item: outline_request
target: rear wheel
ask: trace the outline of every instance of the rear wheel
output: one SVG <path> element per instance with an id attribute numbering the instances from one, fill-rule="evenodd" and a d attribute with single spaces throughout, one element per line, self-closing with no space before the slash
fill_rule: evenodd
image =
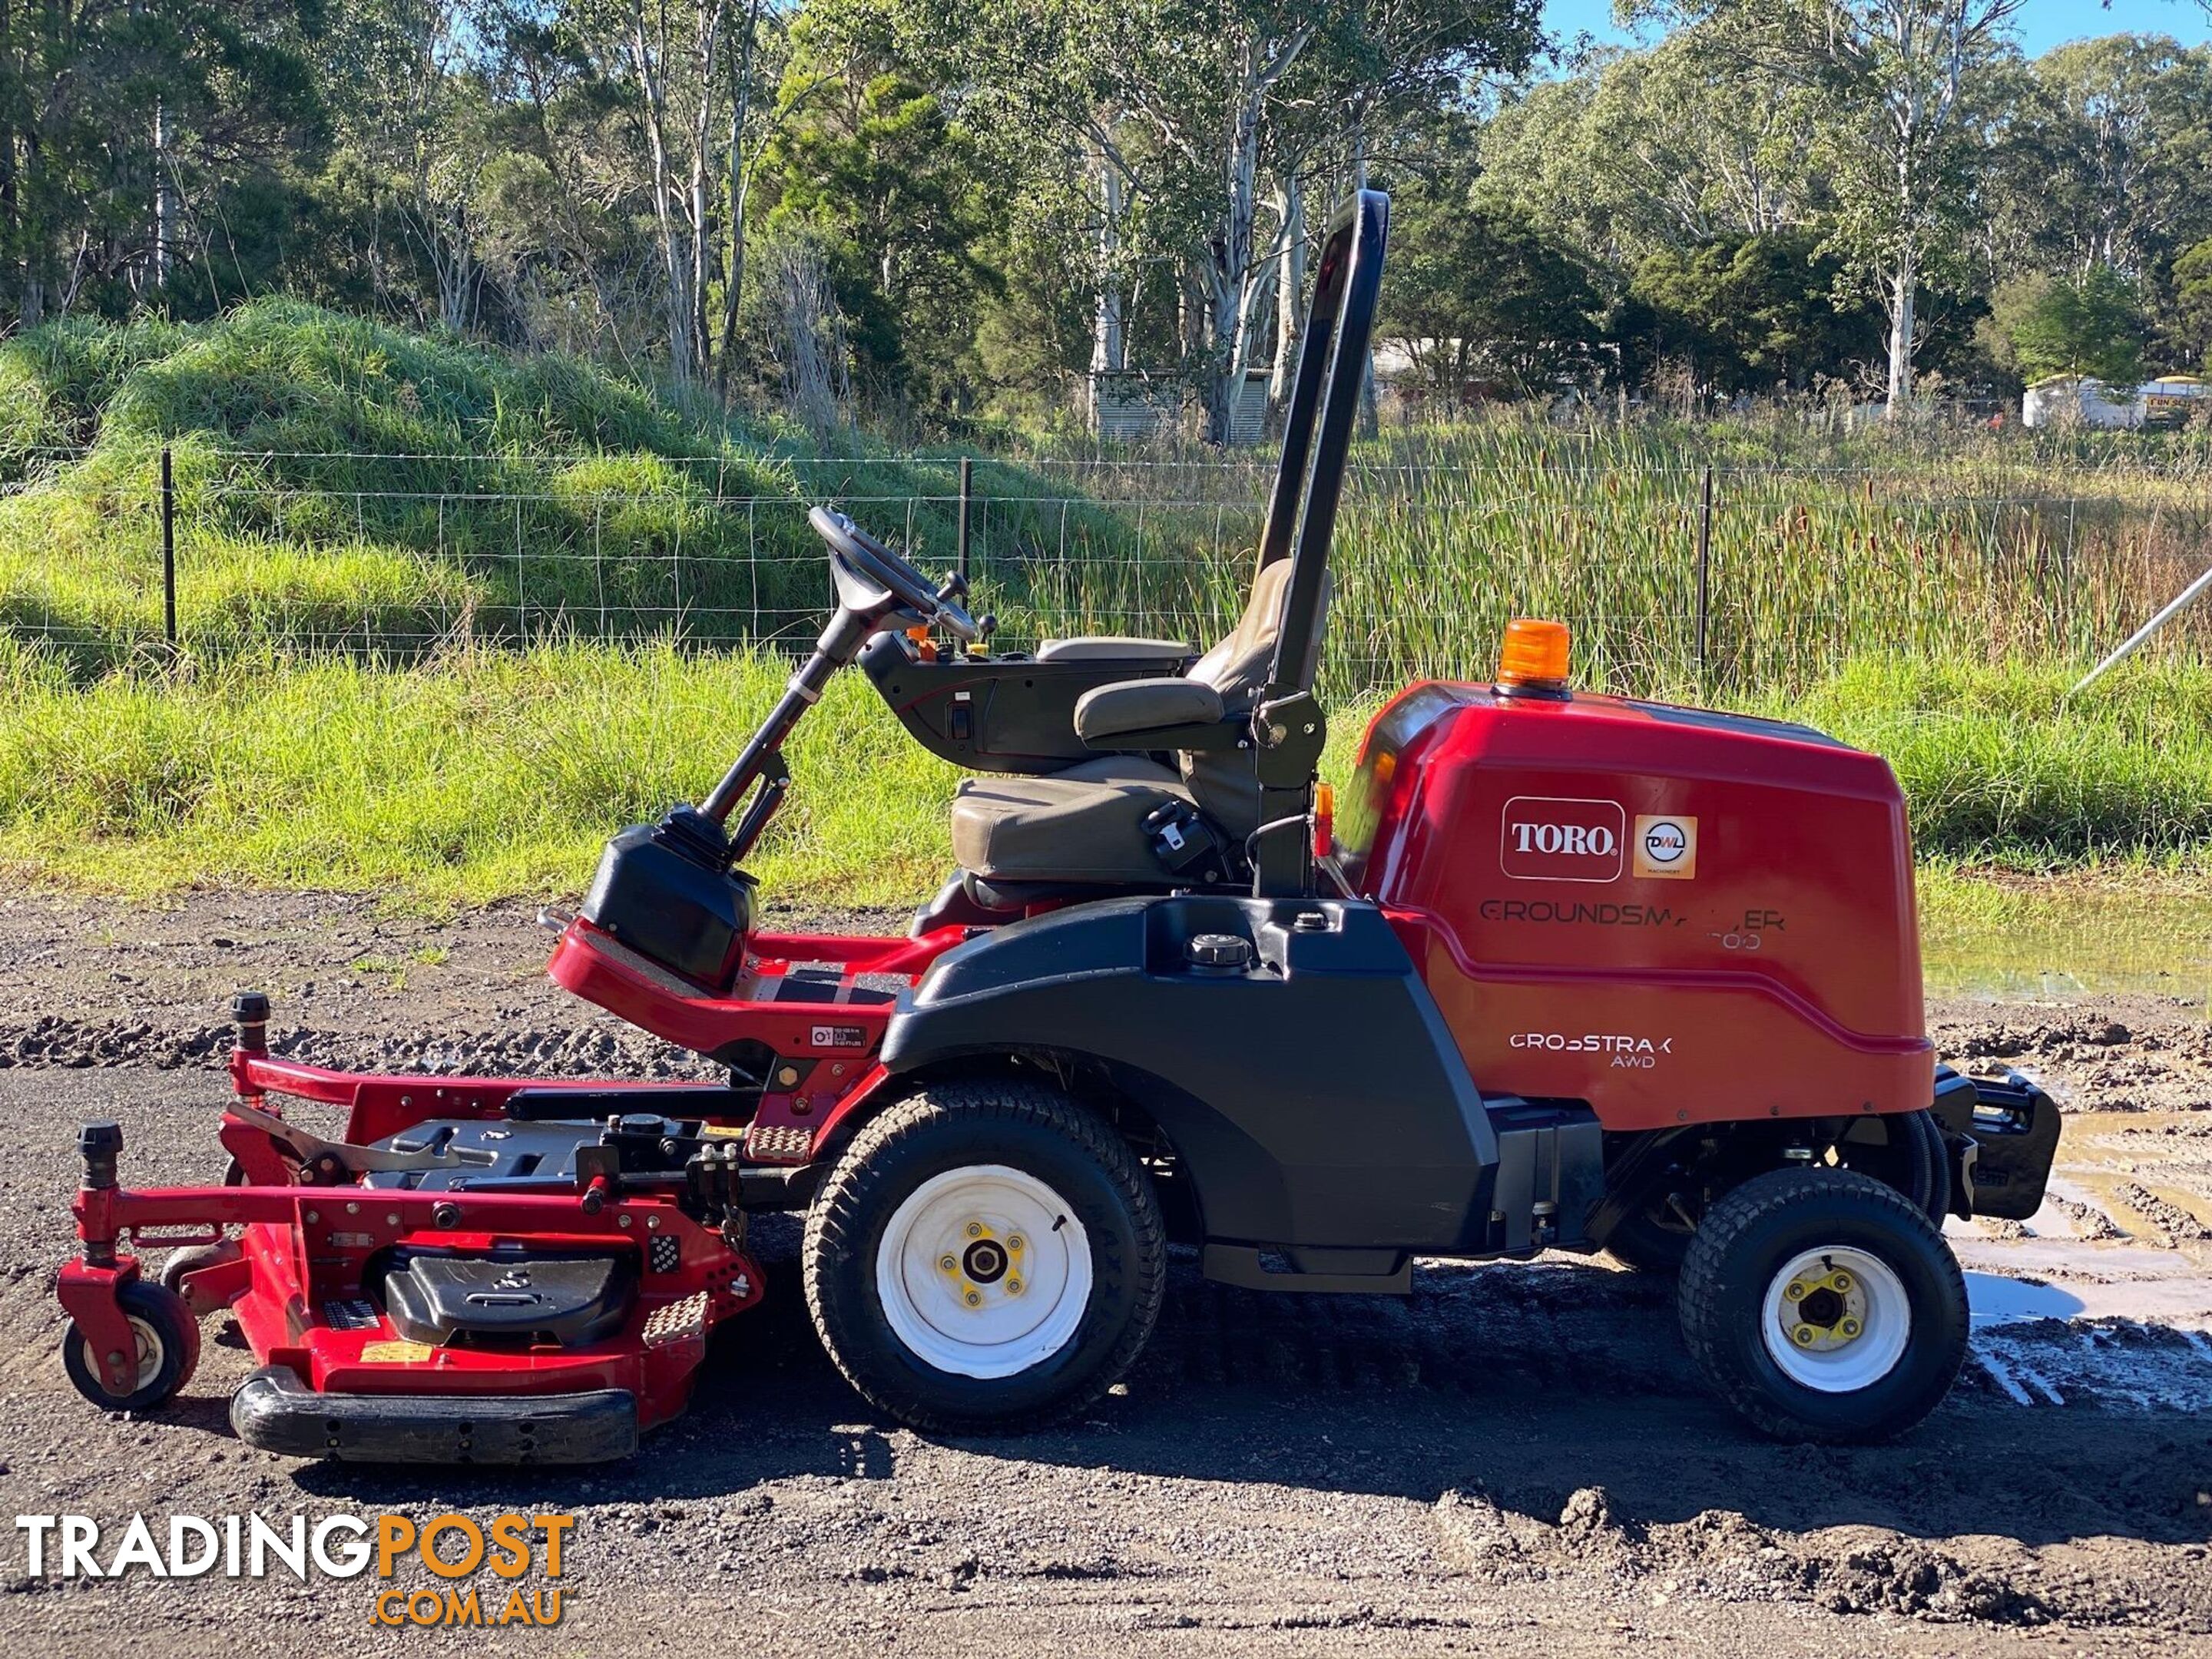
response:
<path id="1" fill-rule="evenodd" d="M 1164 1290 L 1165 1234 L 1145 1170 L 1109 1126 L 1056 1091 L 1030 1084 L 943 1084 L 890 1109 L 863 1129 L 834 1168 L 809 1214 L 801 1266 L 810 1311 L 830 1356 L 861 1395 L 889 1413 L 921 1430 L 1009 1429 L 1075 1411 L 1096 1400 L 1127 1370 L 1152 1330 Z"/>
<path id="2" fill-rule="evenodd" d="M 63 1341 L 64 1368 L 74 1387 L 91 1403 L 108 1411 L 144 1411 L 165 1403 L 184 1387 L 196 1370 L 200 1352 L 200 1328 L 180 1295 L 161 1285 L 137 1279 L 117 1292 L 117 1301 L 130 1326 L 136 1347 L 135 1366 L 128 1371 L 132 1386 L 118 1393 L 111 1390 L 98 1356 L 73 1320 L 67 1327 Z"/>
<path id="3" fill-rule="evenodd" d="M 1714 1203 L 1692 1243 L 1683 1269 L 1677 1300 L 1686 1343 L 1700 1369 L 1725 1401 L 1765 1433 L 1784 1440 L 1856 1443 L 1891 1438 L 1918 1424 L 1945 1398 L 1964 1361 L 1967 1328 L 1966 1292 L 1957 1262 L 1919 1205 L 1886 1184 L 1848 1170 L 1811 1168 L 1774 1171 L 1747 1182 Z"/>
<path id="4" fill-rule="evenodd" d="M 1631 1269 L 1663 1274 L 1679 1274 L 1700 1223 L 1721 1194 L 1779 1161 L 1779 1148 L 1771 1140 L 1709 1136 L 1672 1143 L 1681 1150 L 1642 1182 L 1639 1195 L 1601 1243 L 1608 1254 Z M 1822 1157 L 1833 1165 L 1873 1177 L 1909 1198 L 1940 1229 L 1951 1202 L 1950 1159 L 1940 1124 L 1931 1110 L 1923 1110 L 1853 1119 Z"/>

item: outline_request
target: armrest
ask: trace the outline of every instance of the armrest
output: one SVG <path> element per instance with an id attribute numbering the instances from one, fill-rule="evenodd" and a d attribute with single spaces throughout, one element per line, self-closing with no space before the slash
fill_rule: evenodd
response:
<path id="1" fill-rule="evenodd" d="M 1204 682 L 1173 678 L 1121 681 L 1095 688 L 1083 695 L 1074 708 L 1075 732 L 1088 746 L 1110 750 L 1126 746 L 1114 740 L 1134 734 L 1155 735 L 1166 728 L 1213 726 L 1223 720 L 1224 707 L 1219 692 Z M 1166 746 L 1148 741 L 1146 749 Z"/>
<path id="2" fill-rule="evenodd" d="M 1119 660 L 1151 664 L 1166 662 L 1180 663 L 1199 654 L 1187 642 L 1158 639 L 1103 636 L 1081 636 L 1042 641 L 1035 653 L 1037 662 Z"/>

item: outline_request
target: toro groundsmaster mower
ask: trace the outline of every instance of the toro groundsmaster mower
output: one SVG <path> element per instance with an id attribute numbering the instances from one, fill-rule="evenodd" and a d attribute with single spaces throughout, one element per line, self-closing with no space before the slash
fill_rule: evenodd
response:
<path id="1" fill-rule="evenodd" d="M 683 1407 L 711 1330 L 761 1296 L 746 1222 L 760 1210 L 804 1211 L 804 1294 L 835 1364 L 877 1407 L 925 1431 L 1002 1429 L 1087 1405 L 1131 1365 L 1157 1317 L 1170 1242 L 1190 1244 L 1211 1279 L 1287 1292 L 1406 1292 L 1414 1255 L 1485 1261 L 1604 1249 L 1634 1267 L 1676 1272 L 1688 1348 L 1727 1402 L 1772 1435 L 1849 1441 L 1898 1433 L 1936 1406 L 1962 1364 L 1967 1316 L 1960 1273 L 1937 1229 L 1946 1213 L 2027 1217 L 2039 1204 L 2058 1133 L 2052 1103 L 2024 1079 L 1977 1084 L 1938 1069 L 1925 1034 L 1905 811 L 1888 767 L 1804 727 L 1575 691 L 1563 629 L 1514 623 L 1493 683 L 1413 684 L 1374 720 L 1339 817 L 1316 776 L 1325 721 L 1314 687 L 1331 586 L 1327 565 L 1385 246 L 1387 201 L 1365 193 L 1330 228 L 1247 609 L 1220 642 L 1081 638 L 994 656 L 956 579 L 936 583 L 842 515 L 817 508 L 836 604 L 813 653 L 709 798 L 615 836 L 549 968 L 562 987 L 727 1069 L 714 1086 L 342 1074 L 270 1054 L 265 998 L 239 998 L 226 1185 L 137 1192 L 119 1185 L 118 1127 L 86 1126 L 76 1257 L 60 1273 L 69 1375 L 103 1407 L 155 1407 L 190 1379 L 203 1316 L 229 1308 L 260 1364 L 231 1404 L 237 1431 L 261 1448 L 369 1460 L 579 1461 L 619 1455 Z M 973 770 L 951 809 L 957 872 L 902 939 L 771 934 L 753 927 L 754 884 L 741 867 L 791 784 L 781 746 L 835 672 L 856 659 L 917 740 Z M 343 1108 L 340 1138 L 312 1133 L 285 1101 Z M 181 1243 L 154 1282 L 124 1246 Z"/>

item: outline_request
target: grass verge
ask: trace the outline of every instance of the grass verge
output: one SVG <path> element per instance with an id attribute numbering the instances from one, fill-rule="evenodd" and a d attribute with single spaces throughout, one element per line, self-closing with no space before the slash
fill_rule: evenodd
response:
<path id="1" fill-rule="evenodd" d="M 704 793 L 781 689 L 788 662 L 751 653 L 705 656 L 660 645 L 565 644 L 523 651 L 466 650 L 411 666 L 245 654 L 185 674 L 119 672 L 82 684 L 53 655 L 0 641 L 0 858 L 38 878 L 137 895 L 208 882 L 384 890 L 434 903 L 579 891 L 608 833 Z M 2100 872 L 2112 881 L 2191 885 L 2212 866 L 2212 672 L 2160 667 L 2123 672 L 2076 704 L 2061 705 L 2065 673 L 1883 662 L 1855 664 L 1799 700 L 1764 699 L 1759 710 L 1804 720 L 1889 757 L 1906 791 L 1939 906 L 1985 903 L 1978 873 Z M 842 675 L 788 746 L 799 784 L 752 866 L 772 894 L 816 902 L 906 902 L 927 894 L 950 863 L 945 811 L 958 774 L 911 743 L 859 675 Z M 1327 769 L 1342 777 L 1372 705 L 1338 708 Z"/>

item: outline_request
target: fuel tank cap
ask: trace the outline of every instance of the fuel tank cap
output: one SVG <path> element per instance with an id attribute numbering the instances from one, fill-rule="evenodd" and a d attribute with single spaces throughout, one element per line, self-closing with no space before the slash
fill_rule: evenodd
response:
<path id="1" fill-rule="evenodd" d="M 1185 947 L 1186 958 L 1193 967 L 1203 972 L 1223 974 L 1240 972 L 1249 965 L 1255 953 L 1250 941 L 1238 935 L 1221 933 L 1203 933 L 1193 936 Z"/>

